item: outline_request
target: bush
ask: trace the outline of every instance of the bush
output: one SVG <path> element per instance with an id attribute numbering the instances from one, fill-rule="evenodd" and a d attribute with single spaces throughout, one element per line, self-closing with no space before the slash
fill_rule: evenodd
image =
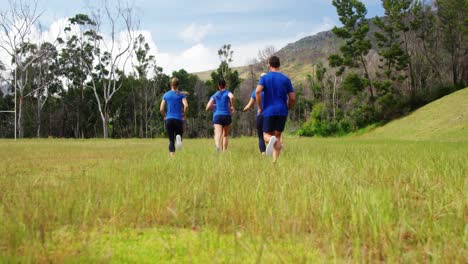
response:
<path id="1" fill-rule="evenodd" d="M 301 127 L 298 131 L 298 135 L 303 136 L 323 136 L 344 135 L 352 131 L 351 123 L 347 120 L 340 120 L 336 122 L 330 121 L 323 117 L 327 115 L 327 110 L 323 103 L 317 103 L 313 108 L 308 119 Z"/>

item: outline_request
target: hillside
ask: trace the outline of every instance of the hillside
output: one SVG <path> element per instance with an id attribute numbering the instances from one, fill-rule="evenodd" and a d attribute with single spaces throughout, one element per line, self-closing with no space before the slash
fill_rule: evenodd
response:
<path id="1" fill-rule="evenodd" d="M 312 65 L 320 61 L 326 63 L 327 59 L 330 54 L 338 52 L 339 45 L 341 44 L 341 40 L 336 37 L 331 31 L 325 31 L 314 35 L 303 38 L 293 43 L 288 44 L 277 52 L 277 55 L 282 59 L 282 71 L 288 75 L 294 81 L 299 81 L 305 79 L 306 75 L 311 72 L 313 68 Z M 192 73 L 198 76 L 201 80 L 205 81 L 209 79 L 212 70 L 207 71 Z M 247 65 L 242 67 L 235 67 L 235 69 L 239 71 L 241 78 L 246 79 L 248 78 L 248 69 Z"/>
<path id="2" fill-rule="evenodd" d="M 433 102 L 419 109 L 407 116 L 393 121 L 382 127 L 380 127 L 367 134 L 362 137 L 371 138 L 385 138 L 394 139 L 417 140 L 459 141 L 463 141 L 468 140 L 468 88 L 465 88 Z"/>

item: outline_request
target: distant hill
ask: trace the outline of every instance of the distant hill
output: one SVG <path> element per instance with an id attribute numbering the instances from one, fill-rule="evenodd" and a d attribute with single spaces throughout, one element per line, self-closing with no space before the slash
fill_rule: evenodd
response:
<path id="1" fill-rule="evenodd" d="M 313 65 L 319 62 L 321 62 L 328 66 L 328 58 L 331 54 L 335 54 L 339 52 L 339 47 L 343 44 L 343 40 L 335 36 L 333 32 L 329 30 L 311 36 L 305 37 L 293 43 L 288 44 L 276 53 L 280 57 L 282 66 L 281 71 L 287 74 L 292 80 L 294 82 L 305 80 L 306 76 L 313 71 Z M 371 50 L 368 56 L 370 57 L 369 64 L 371 72 L 378 60 L 377 54 L 375 50 Z M 192 73 L 199 77 L 200 79 L 205 81 L 210 79 L 211 70 L 208 71 Z M 241 78 L 246 79 L 248 78 L 248 66 L 244 66 L 242 67 L 236 67 L 240 74 Z M 374 38 L 373 35 L 376 27 L 371 22 L 369 36 L 372 42 Z"/>
<path id="2" fill-rule="evenodd" d="M 384 138 L 393 139 L 416 140 L 427 140 L 452 141 L 464 141 L 468 140 L 468 87 L 453 93 L 422 107 L 411 114 L 405 117 L 395 120 L 364 135 L 365 138 Z"/>
<path id="3" fill-rule="evenodd" d="M 293 43 L 288 44 L 277 52 L 277 54 L 281 60 L 282 67 L 281 71 L 287 74 L 293 81 L 297 81 L 305 79 L 306 75 L 312 72 L 313 68 L 312 65 L 320 61 L 326 63 L 327 59 L 330 54 L 338 52 L 338 49 L 342 42 L 343 41 L 339 39 L 330 31 L 325 31 L 314 35 L 303 38 Z M 248 78 L 248 66 L 235 67 L 235 69 L 239 71 L 241 78 L 245 79 Z M 192 73 L 199 77 L 203 81 L 210 79 L 211 70 L 207 71 Z"/>

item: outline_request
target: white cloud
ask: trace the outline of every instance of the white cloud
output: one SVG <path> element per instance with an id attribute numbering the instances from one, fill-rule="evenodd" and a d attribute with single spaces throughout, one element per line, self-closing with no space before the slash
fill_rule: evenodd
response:
<path id="1" fill-rule="evenodd" d="M 155 53 L 157 64 L 163 67 L 165 72 L 169 74 L 174 70 L 178 70 L 183 68 L 189 72 L 195 72 L 208 70 L 213 69 L 217 67 L 219 63 L 216 53 L 216 49 L 206 46 L 202 44 L 197 44 L 178 54 L 172 53 Z"/>
<path id="2" fill-rule="evenodd" d="M 197 25 L 196 23 L 192 23 L 192 24 L 185 28 L 184 29 L 179 35 L 180 38 L 185 41 L 188 42 L 198 43 L 202 41 L 206 36 L 208 34 L 213 30 L 213 24 Z"/>
<path id="3" fill-rule="evenodd" d="M 136 37 L 141 33 L 150 47 L 150 53 L 155 56 L 157 65 L 163 67 L 164 71 L 168 74 L 175 70 L 184 69 L 190 72 L 195 72 L 209 70 L 216 68 L 219 64 L 219 59 L 217 55 L 217 51 L 219 47 L 210 46 L 202 43 L 203 39 L 213 30 L 213 25 L 209 24 L 203 25 L 198 25 L 193 23 L 180 33 L 180 37 L 189 42 L 193 43 L 190 47 L 178 52 L 166 52 L 158 48 L 157 42 L 153 37 L 150 31 L 146 30 L 142 30 L 134 32 Z M 336 23 L 330 17 L 324 17 L 321 23 L 312 26 L 310 31 L 300 33 L 294 36 L 284 38 L 259 40 L 246 43 L 233 43 L 232 48 L 234 51 L 234 58 L 233 66 L 240 66 L 248 64 L 249 60 L 256 57 L 259 51 L 267 46 L 272 45 L 278 50 L 290 43 L 296 41 L 300 38 L 305 36 L 312 35 L 318 32 L 331 29 Z M 31 38 L 37 41 L 52 41 L 58 36 L 62 34 L 64 28 L 67 24 L 67 19 L 63 18 L 53 22 L 47 30 L 42 31 L 36 28 L 31 34 Z M 120 33 L 118 40 L 117 47 L 125 47 L 128 41 L 124 33 Z M 5 53 L 0 50 L 0 60 L 8 65 L 11 60 Z M 125 67 L 125 73 L 132 71 L 132 62 L 135 63 L 136 58 L 132 57 Z M 295 23 L 294 20 L 286 23 L 285 27 L 293 27 Z M 78 32 L 79 28 L 73 28 L 72 32 Z M 110 38 L 105 34 L 103 34 L 105 39 Z"/>
<path id="4" fill-rule="evenodd" d="M 329 17 L 327 16 L 325 17 L 323 17 L 322 22 L 319 24 L 313 25 L 311 30 L 307 32 L 300 32 L 296 34 L 296 38 L 298 39 L 303 38 L 307 36 L 314 35 L 320 32 L 331 30 L 337 23 Z"/>

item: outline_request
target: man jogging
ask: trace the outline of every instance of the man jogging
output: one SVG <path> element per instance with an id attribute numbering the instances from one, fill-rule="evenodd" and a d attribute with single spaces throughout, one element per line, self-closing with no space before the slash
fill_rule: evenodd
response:
<path id="1" fill-rule="evenodd" d="M 264 116 L 263 125 L 264 139 L 267 144 L 266 151 L 266 155 L 273 155 L 273 161 L 275 163 L 281 152 L 282 144 L 279 140 L 284 129 L 288 114 L 288 110 L 292 108 L 295 102 L 295 96 L 291 80 L 285 75 L 280 72 L 280 59 L 276 56 L 272 56 L 269 60 L 269 73 L 268 73 L 260 79 L 256 89 L 256 93 L 258 109 L 258 114 Z"/>

